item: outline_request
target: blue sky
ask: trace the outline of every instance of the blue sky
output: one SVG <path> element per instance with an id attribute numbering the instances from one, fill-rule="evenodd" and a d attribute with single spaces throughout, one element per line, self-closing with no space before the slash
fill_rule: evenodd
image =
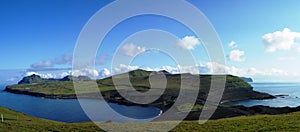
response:
<path id="1" fill-rule="evenodd" d="M 298 69 L 300 65 L 298 58 L 300 55 L 300 45 L 300 14 L 298 16 L 300 1 L 296 0 L 275 0 L 271 1 L 265 0 L 229 0 L 225 1 L 209 0 L 187 0 L 204 13 L 214 27 L 219 36 L 223 46 L 226 59 L 226 66 L 215 64 L 229 71 L 229 73 L 242 76 L 249 76 L 258 81 L 299 81 L 300 73 Z M 25 72 L 12 76 L 14 77 L 23 76 L 33 72 L 37 72 L 41 74 L 57 74 L 61 72 L 69 72 L 71 65 L 72 53 L 74 49 L 78 35 L 89 19 L 100 9 L 112 2 L 111 0 L 68 0 L 64 1 L 58 0 L 28 0 L 24 1 L 20 0 L 0 0 L 0 20 L 1 60 L 0 71 L 15 70 Z M 123 41 L 129 36 L 139 31 L 147 29 L 158 29 L 170 32 L 179 38 L 178 43 L 174 43 L 174 46 L 178 46 L 180 42 L 184 43 L 181 47 L 186 49 L 194 55 L 199 67 L 209 69 L 213 63 L 208 58 L 204 48 L 200 44 L 194 43 L 197 39 L 193 32 L 179 23 L 168 18 L 152 15 L 145 15 L 126 20 L 114 28 L 106 38 L 98 51 L 98 64 L 96 70 L 100 76 L 114 73 L 110 67 L 112 57 L 118 46 L 122 51 L 122 47 L 135 53 L 143 52 L 145 48 L 137 43 Z M 131 66 L 124 65 L 117 68 L 115 72 L 124 70 L 128 70 L 141 67 L 153 70 L 163 68 L 176 71 L 177 65 L 166 55 L 154 52 L 155 53 L 146 53 L 137 57 Z M 3 80 L 12 78 L 5 76 Z M 192 45 L 193 49 L 186 48 Z M 231 42 L 232 46 L 228 46 Z"/>

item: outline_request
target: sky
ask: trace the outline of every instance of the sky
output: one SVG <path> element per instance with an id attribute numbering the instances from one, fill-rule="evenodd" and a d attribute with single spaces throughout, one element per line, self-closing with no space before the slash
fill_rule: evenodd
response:
<path id="1" fill-rule="evenodd" d="M 226 72 L 233 75 L 250 77 L 259 82 L 273 82 L 277 81 L 292 82 L 300 82 L 299 60 L 300 54 L 300 15 L 296 14 L 300 11 L 300 1 L 296 0 L 229 0 L 225 1 L 209 0 L 186 0 L 203 13 L 213 26 L 219 37 L 222 44 L 226 65 L 216 63 L 210 59 L 200 38 L 190 29 L 179 22 L 169 18 L 156 15 L 142 15 L 124 20 L 111 30 L 101 44 L 97 53 L 95 69 L 85 69 L 81 71 L 73 71 L 73 74 L 91 75 L 99 78 L 139 68 L 150 70 L 167 70 L 172 73 L 183 72 L 196 72 L 191 66 L 177 63 L 175 57 L 159 51 L 152 51 L 148 48 L 159 45 L 165 45 L 180 55 L 191 53 L 193 58 L 185 59 L 187 63 L 193 61 L 200 73 Z M 112 0 L 34 0 L 0 0 L 0 40 L 1 49 L 0 81 L 16 81 L 24 76 L 32 74 L 39 74 L 45 77 L 59 77 L 71 74 L 73 53 L 79 34 L 92 16 L 98 11 L 113 2 Z M 129 58 L 134 58 L 131 64 L 119 64 L 111 69 L 112 61 L 116 53 Z M 110 12 L 110 17 L 102 19 L 112 19 L 120 11 Z M 170 3 L 169 8 L 177 7 Z M 177 9 L 183 13 L 185 9 Z M 183 14 L 189 16 L 194 14 Z"/>

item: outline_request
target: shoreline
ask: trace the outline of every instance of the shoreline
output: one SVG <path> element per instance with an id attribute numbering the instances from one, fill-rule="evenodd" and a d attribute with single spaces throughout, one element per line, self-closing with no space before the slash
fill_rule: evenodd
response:
<path id="1" fill-rule="evenodd" d="M 258 105 L 256 106 L 240 106 L 242 105 L 237 106 L 220 104 L 217 108 L 215 112 L 209 120 L 223 119 L 226 118 L 241 116 L 252 116 L 258 114 L 274 115 L 281 114 L 285 114 L 300 111 L 300 106 L 294 108 L 290 107 L 274 107 Z M 96 94 L 94 93 L 83 94 L 78 97 L 75 95 L 47 95 L 45 94 L 26 91 L 15 90 L 7 89 L 7 88 L 2 91 L 9 92 L 15 94 L 21 94 L 30 96 L 46 98 L 51 99 L 79 99 L 77 98 L 86 99 L 99 99 L 101 98 L 96 98 Z M 157 108 L 161 110 L 161 113 L 155 117 L 158 119 L 162 113 L 169 109 L 168 108 L 168 107 L 156 104 L 136 104 L 129 102 L 125 100 L 118 100 L 103 98 L 104 100 L 109 102 L 110 103 L 115 103 L 121 105 L 130 106 L 149 107 L 153 107 Z M 192 111 L 188 113 L 188 116 L 184 119 L 187 120 L 198 120 L 203 109 L 199 109 L 199 111 Z M 155 122 L 160 120 L 153 119 L 154 123 Z M 172 120 L 177 120 L 175 119 L 169 119 Z"/>
<path id="2" fill-rule="evenodd" d="M 113 98 L 106 98 L 102 95 L 103 98 L 99 98 L 98 93 L 86 93 L 77 95 L 75 94 L 66 95 L 56 94 L 47 94 L 34 92 L 28 91 L 24 91 L 16 89 L 11 89 L 6 87 L 3 91 L 15 94 L 21 94 L 36 97 L 38 97 L 50 99 L 98 99 L 107 101 L 110 103 L 115 103 L 120 105 L 131 106 L 150 107 L 155 107 L 163 111 L 164 112 L 168 109 L 170 108 L 168 107 L 156 104 L 137 104 L 130 102 L 126 100 L 117 100 Z M 277 97 L 272 95 L 270 96 L 265 96 L 256 98 L 242 99 L 224 100 L 222 102 L 221 100 L 219 105 L 222 105 L 227 103 L 230 102 L 240 101 L 252 99 L 257 100 L 264 100 L 273 99 Z M 262 93 L 254 91 L 255 93 L 266 94 L 268 93 Z"/>

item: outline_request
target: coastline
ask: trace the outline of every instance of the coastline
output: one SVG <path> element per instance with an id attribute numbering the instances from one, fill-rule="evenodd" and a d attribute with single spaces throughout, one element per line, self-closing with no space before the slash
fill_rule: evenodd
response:
<path id="1" fill-rule="evenodd" d="M 258 114 L 265 114 L 270 115 L 283 114 L 295 112 L 300 111 L 300 106 L 296 107 L 297 108 L 285 107 L 281 108 L 265 106 L 253 106 L 249 107 L 245 106 L 236 106 L 220 104 L 217 108 L 216 112 L 214 113 L 210 119 L 211 120 L 221 119 L 240 116 L 252 116 Z M 46 98 L 53 99 L 76 99 L 80 98 L 89 99 L 100 99 L 96 97 L 95 93 L 83 94 L 78 96 L 74 95 L 50 95 L 39 93 L 24 91 L 16 90 L 12 90 L 8 88 L 7 87 L 4 91 L 16 94 L 23 94 L 31 96 Z M 167 110 L 168 110 L 168 107 L 162 105 L 154 104 L 135 104 L 125 100 L 117 100 L 110 98 L 103 99 L 111 103 L 116 103 L 121 105 L 130 106 L 152 107 L 155 107 L 161 110 L 161 114 Z M 199 111 L 191 111 L 185 119 L 186 120 L 198 120 L 199 117 L 201 113 L 202 109 L 197 110 Z M 153 120 L 156 121 L 160 121 L 158 120 Z M 180 113 L 183 114 L 184 112 Z M 258 98 L 261 99 L 263 98 Z M 268 99 L 270 98 L 265 98 Z"/>
<path id="2" fill-rule="evenodd" d="M 70 95 L 64 94 L 47 94 L 35 92 L 19 90 L 20 89 L 13 89 L 6 87 L 3 91 L 9 92 L 15 94 L 20 94 L 32 96 L 37 97 L 39 97 L 51 99 L 79 99 L 77 98 L 86 99 L 99 99 L 107 101 L 111 103 L 116 103 L 121 105 L 130 106 L 152 107 L 156 107 L 160 109 L 164 112 L 168 109 L 170 108 L 165 106 L 155 103 L 157 104 L 138 104 L 130 102 L 125 99 L 106 98 L 105 98 L 102 94 L 103 98 L 99 98 L 98 93 L 91 93 L 77 94 L 79 95 L 73 94 L 68 94 Z M 253 94 L 256 94 L 260 96 L 256 96 L 254 95 L 253 97 L 245 99 L 238 99 L 224 100 L 220 102 L 220 105 L 230 102 L 247 100 L 251 99 L 260 100 L 273 99 L 277 97 L 270 95 L 266 93 L 256 92 L 258 91 L 253 91 Z M 203 101 L 202 99 L 201 104 Z"/>

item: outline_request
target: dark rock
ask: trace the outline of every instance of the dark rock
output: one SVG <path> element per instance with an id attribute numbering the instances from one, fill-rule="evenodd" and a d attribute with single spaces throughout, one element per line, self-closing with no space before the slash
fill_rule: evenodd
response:
<path id="1" fill-rule="evenodd" d="M 286 97 L 290 95 L 281 94 L 279 95 L 275 95 L 275 97 L 285 98 Z"/>

